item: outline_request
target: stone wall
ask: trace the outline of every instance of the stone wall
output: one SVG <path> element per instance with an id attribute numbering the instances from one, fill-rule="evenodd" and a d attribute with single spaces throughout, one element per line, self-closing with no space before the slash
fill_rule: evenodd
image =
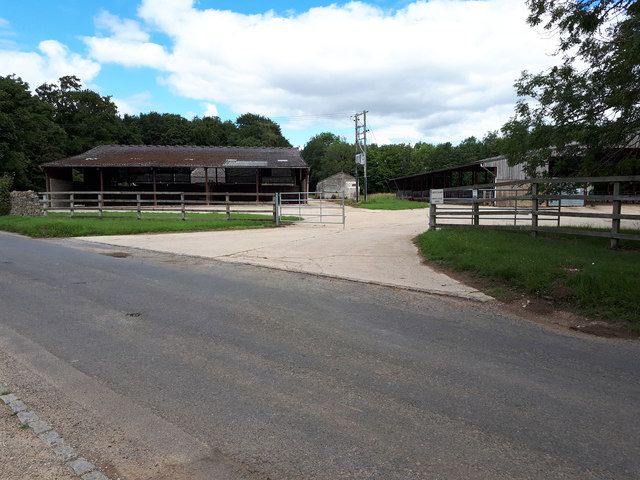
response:
<path id="1" fill-rule="evenodd" d="M 10 215 L 25 216 L 42 216 L 42 207 L 39 201 L 38 195 L 33 191 L 14 191 L 10 193 L 11 207 Z"/>

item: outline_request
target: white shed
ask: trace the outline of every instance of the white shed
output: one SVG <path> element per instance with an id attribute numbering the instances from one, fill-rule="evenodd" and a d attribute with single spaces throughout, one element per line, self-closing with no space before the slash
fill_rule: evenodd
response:
<path id="1" fill-rule="evenodd" d="M 319 182 L 316 189 L 318 198 L 340 198 L 344 193 L 344 198 L 356 200 L 356 178 L 343 172 L 340 172 L 325 179 Z"/>

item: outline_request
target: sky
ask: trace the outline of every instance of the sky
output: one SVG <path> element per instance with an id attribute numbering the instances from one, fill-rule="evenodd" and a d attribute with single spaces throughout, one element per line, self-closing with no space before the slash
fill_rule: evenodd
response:
<path id="1" fill-rule="evenodd" d="M 174 113 L 188 117 L 218 116 L 223 120 L 234 120 L 245 112 L 267 116 L 281 125 L 283 134 L 294 146 L 302 146 L 318 133 L 330 131 L 354 143 L 354 113 L 367 110 L 368 143 L 457 143 L 471 136 L 481 139 L 489 132 L 497 130 L 514 115 L 516 96 L 513 85 L 523 70 L 539 73 L 555 63 L 556 38 L 525 23 L 528 12 L 524 0 L 375 0 L 344 2 L 301 0 L 241 1 L 221 0 L 0 0 L 0 75 L 16 74 L 34 89 L 68 74 L 78 76 L 86 87 L 113 98 L 121 115 L 151 112 Z"/>

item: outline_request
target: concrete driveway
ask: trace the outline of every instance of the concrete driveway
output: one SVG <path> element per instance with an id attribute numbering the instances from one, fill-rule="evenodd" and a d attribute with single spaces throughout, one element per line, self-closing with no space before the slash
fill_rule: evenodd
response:
<path id="1" fill-rule="evenodd" d="M 395 211 L 370 210 L 346 207 L 346 226 L 339 225 L 297 224 L 281 228 L 267 229 L 116 236 L 85 237 L 81 239 L 86 241 L 216 259 L 221 261 L 248 264 L 290 271 L 314 274 L 376 284 L 412 289 L 431 293 L 485 301 L 491 298 L 478 291 L 432 269 L 422 262 L 422 258 L 413 242 L 414 237 L 428 229 L 428 211 L 423 209 Z"/>

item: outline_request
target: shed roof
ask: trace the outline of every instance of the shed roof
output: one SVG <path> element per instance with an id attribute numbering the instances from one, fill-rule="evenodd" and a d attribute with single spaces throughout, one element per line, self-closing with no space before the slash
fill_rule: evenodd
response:
<path id="1" fill-rule="evenodd" d="M 183 167 L 272 168 L 307 168 L 307 164 L 302 158 L 297 148 L 239 147 L 225 146 L 221 147 L 199 146 L 157 146 L 135 145 L 103 145 L 94 148 L 82 154 L 56 161 L 43 164 L 43 167 Z"/>
<path id="2" fill-rule="evenodd" d="M 448 167 L 436 170 L 428 171 L 410 175 L 390 179 L 390 181 L 397 181 L 410 179 L 425 176 L 457 171 L 482 171 L 484 166 L 494 166 L 495 163 L 505 159 L 505 156 L 496 156 L 465 164 Z"/>
<path id="3" fill-rule="evenodd" d="M 355 177 L 351 175 L 344 172 L 339 172 L 324 179 L 318 182 L 319 183 L 323 183 L 329 181 L 339 180 L 341 182 L 352 181 L 356 181 Z"/>

